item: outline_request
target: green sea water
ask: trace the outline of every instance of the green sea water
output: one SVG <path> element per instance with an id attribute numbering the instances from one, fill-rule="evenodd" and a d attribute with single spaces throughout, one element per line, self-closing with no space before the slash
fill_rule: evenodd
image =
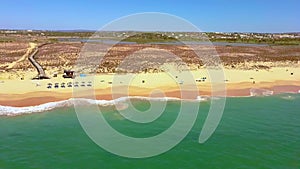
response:
<path id="1" fill-rule="evenodd" d="M 226 168 L 231 169 L 236 168 L 247 169 L 245 168 L 300 169 L 300 94 L 285 94 L 276 96 L 264 97 L 234 98 L 227 98 L 225 110 L 221 121 L 217 129 L 210 139 L 203 144 L 198 144 L 198 138 L 211 103 L 202 101 L 197 119 L 192 129 L 182 142 L 169 151 L 155 157 L 140 159 L 133 159 L 121 157 L 110 153 L 96 145 L 85 133 L 78 121 L 74 108 L 62 108 L 41 113 L 11 117 L 0 117 L 0 169 L 8 168 L 19 169 L 36 168 L 40 169 L 47 168 L 51 169 L 62 168 L 102 168 L 106 169 L 113 168 L 131 169 L 142 168 L 164 169 L 169 168 L 173 169 Z M 156 135 L 172 125 L 178 114 L 179 103 L 173 101 L 168 103 L 167 108 L 158 120 L 149 124 L 137 124 L 123 119 L 114 109 L 106 108 L 104 113 L 107 121 L 117 130 L 129 136 L 146 137 Z M 147 101 L 136 101 L 135 106 L 139 109 L 145 109 L 149 106 Z"/>

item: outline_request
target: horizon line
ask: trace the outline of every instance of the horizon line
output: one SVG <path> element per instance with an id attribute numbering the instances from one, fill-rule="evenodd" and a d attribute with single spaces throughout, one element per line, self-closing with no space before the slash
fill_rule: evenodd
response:
<path id="1" fill-rule="evenodd" d="M 275 34 L 295 34 L 300 33 L 300 31 L 279 32 L 267 32 L 249 31 L 223 31 L 225 32 L 219 31 L 201 31 L 197 32 L 181 31 L 162 31 L 158 30 L 150 31 L 132 30 L 101 30 L 104 32 L 173 32 L 192 33 L 256 33 Z M 43 32 L 41 31 L 48 32 L 71 32 L 96 32 L 100 30 L 84 29 L 21 29 L 15 28 L 17 29 L 12 29 L 0 28 L 0 31 L 34 31 L 39 32 L 37 31 Z"/>

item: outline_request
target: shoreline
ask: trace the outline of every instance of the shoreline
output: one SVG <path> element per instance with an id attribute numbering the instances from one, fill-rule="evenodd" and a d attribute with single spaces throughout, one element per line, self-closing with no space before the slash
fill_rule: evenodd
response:
<path id="1" fill-rule="evenodd" d="M 57 102 L 71 99 L 76 98 L 81 98 L 110 101 L 126 97 L 136 97 L 159 98 L 171 98 L 185 99 L 196 100 L 197 96 L 204 97 L 212 97 L 212 94 L 210 90 L 186 91 L 180 92 L 180 90 L 175 90 L 165 87 L 160 89 L 163 93 L 154 94 L 151 92 L 156 91 L 150 88 L 146 89 L 141 89 L 144 91 L 139 91 L 139 88 L 134 88 L 137 92 L 130 92 L 128 95 L 120 92 L 112 95 L 110 92 L 112 88 L 100 89 L 95 89 L 95 95 L 83 95 L 74 97 L 72 92 L 56 92 L 50 91 L 36 92 L 32 92 L 20 94 L 0 94 L 0 106 L 24 107 L 35 106 L 52 102 Z M 226 95 L 220 94 L 222 95 L 215 94 L 214 97 L 245 97 L 271 95 L 276 95 L 286 93 L 295 93 L 295 94 L 300 92 L 300 81 L 289 82 L 291 81 L 277 81 L 274 86 L 272 82 L 268 82 L 262 83 L 255 85 L 249 83 L 241 82 L 243 83 L 230 84 L 226 84 L 227 88 L 226 89 Z M 182 98 L 182 93 L 185 93 L 185 97 Z"/>
<path id="2" fill-rule="evenodd" d="M 84 106 L 90 105 L 107 106 L 116 106 L 116 109 L 126 109 L 127 107 L 126 103 L 122 105 L 122 102 L 126 102 L 128 100 L 132 99 L 143 100 L 166 101 L 179 101 L 204 102 L 214 99 L 210 96 L 204 96 L 199 98 L 193 99 L 184 99 L 173 97 L 154 97 L 134 96 L 129 96 L 125 97 L 121 97 L 116 99 L 110 100 L 96 100 L 85 98 L 71 98 L 63 100 L 51 101 L 49 102 L 36 105 L 24 106 L 25 107 L 6 106 L 0 105 L 0 117 L 3 116 L 9 116 L 11 117 L 24 115 L 28 114 L 39 113 L 50 111 L 61 108 L 69 108 L 75 105 L 73 104 L 75 103 Z M 269 95 L 265 95 L 251 96 L 252 95 L 244 96 L 226 96 L 226 98 L 237 98 L 242 97 L 240 98 L 251 97 L 255 98 L 260 97 L 265 97 L 278 96 L 281 94 L 288 94 L 285 92 L 281 93 L 277 93 Z M 284 96 L 281 98 L 286 99 L 293 99 L 293 96 L 288 95 L 290 96 Z M 287 93 L 295 95 L 300 94 L 300 91 L 292 93 L 290 92 Z"/>

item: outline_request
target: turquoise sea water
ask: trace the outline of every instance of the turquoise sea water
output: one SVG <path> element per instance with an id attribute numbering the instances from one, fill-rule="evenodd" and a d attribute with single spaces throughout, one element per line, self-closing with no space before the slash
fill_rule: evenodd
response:
<path id="1" fill-rule="evenodd" d="M 200 168 L 257 168 L 300 169 L 300 94 L 285 94 L 276 96 L 264 97 L 234 98 L 228 98 L 222 119 L 217 129 L 211 138 L 203 144 L 198 144 L 198 138 L 209 108 L 210 102 L 202 102 L 200 108 L 198 117 L 192 129 L 184 140 L 171 150 L 158 156 L 142 159 L 133 159 L 120 157 L 110 153 L 97 146 L 85 133 L 79 123 L 74 108 L 63 108 L 42 113 L 10 117 L 0 117 L 0 168 L 97 168 L 156 168 L 185 168 L 195 169 Z M 167 109 L 157 121 L 146 125 L 135 124 L 123 119 L 117 112 L 110 108 L 106 108 L 105 116 L 108 122 L 117 130 L 129 136 L 146 137 L 152 136 L 161 132 L 174 122 L 179 106 L 176 100 L 168 103 Z M 139 110 L 149 106 L 147 101 L 139 101 L 134 104 Z"/>

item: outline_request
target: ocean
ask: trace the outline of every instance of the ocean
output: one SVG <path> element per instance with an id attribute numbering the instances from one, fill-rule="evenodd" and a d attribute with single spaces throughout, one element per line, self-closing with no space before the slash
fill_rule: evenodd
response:
<path id="1" fill-rule="evenodd" d="M 134 169 L 139 168 L 148 169 L 180 169 L 219 168 L 226 169 L 241 168 L 300 169 L 300 94 L 282 94 L 274 96 L 244 97 L 227 98 L 224 112 L 221 120 L 215 132 L 205 143 L 199 144 L 198 139 L 211 103 L 207 101 L 193 104 L 201 104 L 197 118 L 190 132 L 177 146 L 162 154 L 147 158 L 125 158 L 108 152 L 93 142 L 84 131 L 79 122 L 73 107 L 62 107 L 42 112 L 16 116 L 0 116 L 0 169 L 57 168 L 111 168 Z M 138 124 L 124 119 L 115 109 L 108 107 L 103 109 L 105 118 L 110 125 L 118 131 L 126 135 L 140 138 L 153 136 L 162 132 L 172 124 L 178 115 L 179 101 L 169 101 L 164 112 L 155 122 L 144 124 Z M 134 105 L 141 110 L 146 110 L 149 104 L 146 100 L 137 100 Z"/>

